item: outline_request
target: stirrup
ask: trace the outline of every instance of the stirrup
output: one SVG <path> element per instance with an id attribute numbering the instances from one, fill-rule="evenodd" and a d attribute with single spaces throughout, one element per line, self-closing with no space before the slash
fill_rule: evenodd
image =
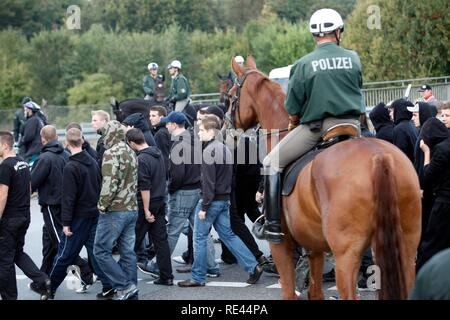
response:
<path id="1" fill-rule="evenodd" d="M 264 236 L 267 241 L 278 244 L 283 242 L 285 234 L 282 232 L 281 231 L 281 226 L 277 226 L 277 229 L 278 227 L 280 231 L 272 231 L 268 230 L 270 226 L 268 225 L 267 224 L 267 220 L 266 223 L 264 226 Z"/>

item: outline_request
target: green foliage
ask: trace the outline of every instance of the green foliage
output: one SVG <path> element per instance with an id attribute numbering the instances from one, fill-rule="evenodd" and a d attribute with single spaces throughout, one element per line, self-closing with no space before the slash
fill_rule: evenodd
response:
<path id="1" fill-rule="evenodd" d="M 108 102 L 112 96 L 120 100 L 123 96 L 123 85 L 120 81 L 114 83 L 109 75 L 98 73 L 95 74 L 86 75 L 82 81 L 76 80 L 74 86 L 68 90 L 68 101 L 69 105 L 81 105 L 88 104 L 93 105 Z"/>
<path id="2" fill-rule="evenodd" d="M 357 51 L 360 55 L 364 69 L 365 81 L 375 81 L 448 75 L 450 69 L 449 46 L 450 14 L 448 1 L 440 0 L 424 2 L 419 0 L 364 1 L 359 1 L 347 25 L 344 35 L 344 44 Z M 369 16 L 368 9 L 370 5 L 378 5 L 380 9 L 381 29 L 369 29 L 367 23 Z"/>
<path id="3" fill-rule="evenodd" d="M 27 44 L 25 37 L 18 31 L 8 29 L 0 33 L 0 43 L 2 44 L 0 47 L 0 108 L 9 109 L 18 107 L 22 97 L 29 92 L 30 84 L 27 67 L 20 61 L 21 53 Z"/>
<path id="4" fill-rule="evenodd" d="M 296 23 L 302 21 L 308 21 L 314 11 L 323 8 L 331 8 L 337 10 L 341 15 L 344 18 L 351 13 L 356 3 L 356 0 L 268 0 L 267 3 L 270 8 L 274 12 L 281 18 L 285 19 L 293 23 Z"/>

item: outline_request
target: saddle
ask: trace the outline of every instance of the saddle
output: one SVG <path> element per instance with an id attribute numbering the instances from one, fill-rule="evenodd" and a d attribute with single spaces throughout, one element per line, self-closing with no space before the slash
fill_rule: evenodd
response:
<path id="1" fill-rule="evenodd" d="M 322 136 L 318 144 L 311 150 L 285 168 L 282 175 L 282 195 L 287 196 L 291 194 L 295 186 L 300 171 L 320 153 L 329 147 L 336 144 L 336 143 L 350 139 L 359 137 L 359 131 L 356 125 L 348 123 L 342 123 L 334 126 L 328 129 Z"/>

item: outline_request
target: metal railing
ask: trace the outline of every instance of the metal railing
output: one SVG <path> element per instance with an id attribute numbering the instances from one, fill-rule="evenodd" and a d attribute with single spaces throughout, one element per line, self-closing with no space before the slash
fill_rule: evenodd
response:
<path id="1" fill-rule="evenodd" d="M 365 83 L 363 91 L 368 112 L 377 104 L 382 101 L 386 103 L 392 100 L 403 97 L 406 88 L 408 84 L 412 84 L 410 98 L 411 102 L 421 97 L 418 88 L 423 84 L 426 83 L 432 86 L 434 95 L 438 100 L 445 101 L 450 100 L 450 76 L 438 77 L 400 80 Z M 85 134 L 89 136 L 88 140 L 97 133 L 91 133 L 89 127 L 89 123 L 91 119 L 91 110 L 100 109 L 107 111 L 114 118 L 110 105 L 89 105 L 87 106 L 49 106 L 43 109 L 48 117 L 49 123 L 55 124 L 59 128 L 63 128 L 71 121 L 88 124 L 83 131 L 87 130 Z M 192 103 L 205 103 L 218 104 L 221 93 L 206 93 L 204 94 L 191 94 Z M 12 125 L 14 113 L 17 109 L 0 110 L 0 130 L 12 130 Z"/>

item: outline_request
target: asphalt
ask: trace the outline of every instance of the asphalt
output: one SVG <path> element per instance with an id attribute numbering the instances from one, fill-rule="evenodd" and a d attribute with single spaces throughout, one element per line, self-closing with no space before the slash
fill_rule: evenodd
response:
<path id="1" fill-rule="evenodd" d="M 176 273 L 175 268 L 182 266 L 174 261 L 172 263 L 174 272 L 175 286 L 163 286 L 152 284 L 153 278 L 138 271 L 139 300 L 277 300 L 281 298 L 281 291 L 278 281 L 278 277 L 264 272 L 257 284 L 249 285 L 245 282 L 249 275 L 236 264 L 231 265 L 221 264 L 221 277 L 208 279 L 206 287 L 186 288 L 179 288 L 175 283 L 189 278 L 190 273 Z M 39 267 L 42 257 L 42 216 L 36 199 L 32 199 L 31 206 L 32 214 L 31 223 L 26 238 L 25 250 Z M 80 281 L 72 275 L 68 275 L 56 293 L 55 300 L 96 300 L 96 294 L 102 289 L 99 281 L 90 287 L 87 293 L 79 294 L 74 291 L 80 287 Z M 30 281 L 20 269 L 16 268 L 19 300 L 39 300 L 40 296 L 31 291 L 28 287 Z M 334 282 L 326 282 L 324 288 L 326 299 L 338 296 Z M 186 237 L 181 235 L 173 256 L 180 255 L 186 248 Z M 360 291 L 361 300 L 372 300 L 376 297 L 372 291 Z M 257 240 L 258 244 L 265 255 L 269 254 L 268 242 Z M 220 257 L 221 248 L 219 244 L 215 244 L 216 258 Z M 85 257 L 87 253 L 83 250 L 80 256 Z M 251 222 L 247 221 L 249 226 Z M 216 233 L 212 234 L 217 237 Z"/>

